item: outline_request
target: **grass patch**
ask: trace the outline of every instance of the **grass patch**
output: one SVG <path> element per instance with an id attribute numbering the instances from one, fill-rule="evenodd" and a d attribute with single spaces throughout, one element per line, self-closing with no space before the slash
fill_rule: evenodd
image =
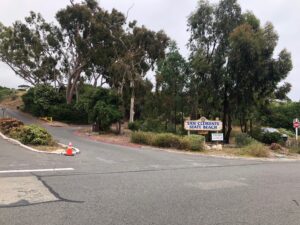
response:
<path id="1" fill-rule="evenodd" d="M 268 157 L 270 156 L 270 152 L 268 148 L 264 145 L 262 143 L 256 142 L 254 142 L 240 149 L 240 154 L 242 155 L 246 155 L 256 157 Z"/>

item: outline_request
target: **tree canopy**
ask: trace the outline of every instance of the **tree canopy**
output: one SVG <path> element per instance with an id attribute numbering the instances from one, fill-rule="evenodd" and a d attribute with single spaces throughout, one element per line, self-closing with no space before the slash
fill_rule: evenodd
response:
<path id="1" fill-rule="evenodd" d="M 283 82 L 292 69 L 291 55 L 285 48 L 275 55 L 279 36 L 271 22 L 262 25 L 259 19 L 250 11 L 243 12 L 237 0 L 221 0 L 214 5 L 207 0 L 200 0 L 187 20 L 190 36 L 188 44 L 189 54 L 188 59 L 181 55 L 176 43 L 167 36 L 163 30 L 154 31 L 135 21 L 127 21 L 127 16 L 115 9 L 107 11 L 95 0 L 85 0 L 80 3 L 71 3 L 56 13 L 56 22 L 48 22 L 38 13 L 33 12 L 23 21 L 17 21 L 10 26 L 0 25 L 0 60 L 7 64 L 15 73 L 36 88 L 28 92 L 28 105 L 34 108 L 34 101 L 45 114 L 57 114 L 60 108 L 69 113 L 73 106 L 76 112 L 82 112 L 86 121 L 95 122 L 99 125 L 99 129 L 107 129 L 111 123 L 128 119 L 131 124 L 135 119 L 143 121 L 145 127 L 155 124 L 162 130 L 184 133 L 183 122 L 186 117 L 197 119 L 202 116 L 213 119 L 217 117 L 223 121 L 223 130 L 225 141 L 229 141 L 233 122 L 239 123 L 242 132 L 249 132 L 262 111 L 268 110 L 268 105 L 276 99 L 289 101 L 287 95 L 292 85 Z M 154 77 L 149 77 L 149 71 L 153 71 Z M 59 106 L 53 107 L 56 101 Z"/>

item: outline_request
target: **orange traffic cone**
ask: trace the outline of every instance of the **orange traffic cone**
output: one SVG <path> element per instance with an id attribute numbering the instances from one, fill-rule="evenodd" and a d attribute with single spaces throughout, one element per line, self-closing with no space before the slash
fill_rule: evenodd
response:
<path id="1" fill-rule="evenodd" d="M 71 142 L 70 142 L 67 148 L 65 155 L 68 156 L 74 156 L 73 151 L 73 147 Z"/>

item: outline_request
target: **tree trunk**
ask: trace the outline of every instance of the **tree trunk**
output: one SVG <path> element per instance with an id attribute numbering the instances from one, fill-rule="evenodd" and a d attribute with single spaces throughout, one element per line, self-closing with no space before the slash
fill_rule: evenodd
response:
<path id="1" fill-rule="evenodd" d="M 229 143 L 229 140 L 232 128 L 231 126 L 232 124 L 232 120 L 230 115 L 230 111 L 228 98 L 227 93 L 227 87 L 225 86 L 224 94 L 223 111 L 223 131 L 222 129 L 224 136 L 224 143 Z"/>
<path id="2" fill-rule="evenodd" d="M 131 94 L 130 109 L 130 117 L 129 122 L 132 122 L 130 123 L 134 122 L 134 114 L 135 114 L 134 110 L 135 98 L 134 85 L 134 81 L 131 81 L 131 87 L 132 89 Z"/>
<path id="3" fill-rule="evenodd" d="M 71 74 L 68 80 L 67 88 L 66 93 L 66 100 L 67 104 L 71 104 L 72 102 L 73 96 L 75 92 L 77 84 L 79 80 L 82 70 L 81 68 L 77 68 L 74 73 Z"/>

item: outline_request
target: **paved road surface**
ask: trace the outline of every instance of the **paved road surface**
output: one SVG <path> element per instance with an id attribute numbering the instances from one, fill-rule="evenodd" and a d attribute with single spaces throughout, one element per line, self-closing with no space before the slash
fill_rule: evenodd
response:
<path id="1" fill-rule="evenodd" d="M 74 128 L 59 128 L 47 127 L 56 138 L 65 143 L 72 141 L 82 152 L 79 156 L 71 157 L 33 153 L 0 139 L 0 225 L 129 225 L 237 225 L 241 224 L 262 225 L 300 225 L 300 162 L 270 162 L 246 160 L 232 160 L 166 152 L 152 149 L 139 149 L 123 147 L 99 143 L 79 137 L 74 137 L 72 133 Z M 33 122 L 32 118 L 18 113 L 10 112 L 28 123 Z M 55 168 L 59 171 L 50 171 Z"/>

